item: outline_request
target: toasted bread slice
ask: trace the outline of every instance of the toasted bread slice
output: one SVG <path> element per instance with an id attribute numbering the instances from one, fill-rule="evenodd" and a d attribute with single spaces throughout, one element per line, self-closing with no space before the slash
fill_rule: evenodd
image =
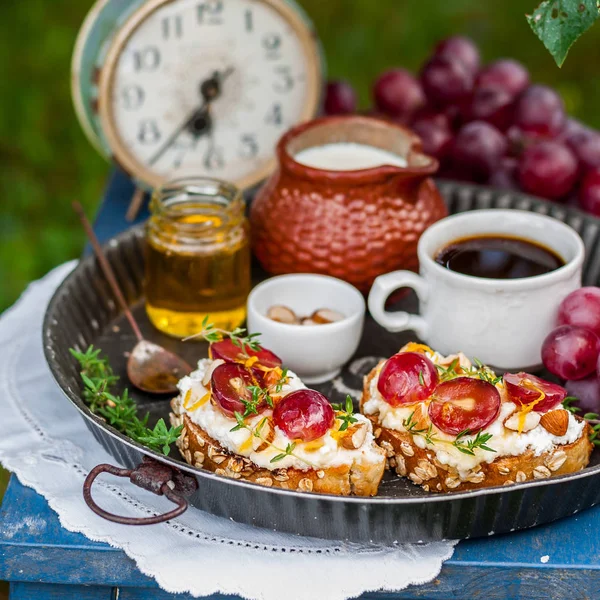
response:
<path id="1" fill-rule="evenodd" d="M 570 435 L 556 436 L 538 424 L 537 438 L 543 441 L 542 449 L 521 444 L 522 452 L 510 447 L 510 442 L 518 442 L 518 432 L 505 429 L 500 435 L 505 440 L 495 440 L 498 445 L 496 454 L 475 450 L 475 456 L 463 456 L 452 447 L 453 453 L 448 452 L 448 444 L 427 443 L 422 435 L 413 434 L 405 429 L 402 419 L 395 418 L 394 427 L 384 426 L 382 422 L 390 423 L 376 408 L 381 397 L 367 405 L 377 395 L 376 382 L 383 361 L 365 377 L 363 393 L 360 404 L 362 412 L 372 421 L 377 442 L 386 452 L 388 467 L 399 476 L 406 477 L 427 491 L 436 492 L 463 491 L 477 488 L 499 486 L 576 472 L 588 464 L 593 446 L 589 440 L 590 428 L 588 424 L 574 415 L 567 413 L 571 431 Z M 418 430 L 425 431 L 432 425 L 427 415 L 427 401 L 410 406 L 411 415 L 419 421 Z M 448 364 L 448 358 L 430 355 L 440 365 L 439 359 Z M 466 357 L 459 355 L 461 364 L 469 361 Z M 492 447 L 496 444 L 493 437 L 487 444 Z M 498 425 L 496 429 L 502 432 L 503 428 Z M 389 409 L 380 403 L 384 411 Z M 506 418 L 501 414 L 498 419 Z"/>
<path id="2" fill-rule="evenodd" d="M 182 433 L 176 444 L 188 464 L 236 479 L 241 479 L 269 487 L 343 495 L 375 496 L 385 468 L 382 451 L 382 461 L 362 464 L 357 462 L 327 468 L 302 470 L 295 468 L 278 468 L 268 469 L 259 467 L 249 459 L 226 450 L 204 430 L 192 421 L 188 415 L 178 415 L 172 411 L 171 421 L 174 426 L 183 425 Z"/>

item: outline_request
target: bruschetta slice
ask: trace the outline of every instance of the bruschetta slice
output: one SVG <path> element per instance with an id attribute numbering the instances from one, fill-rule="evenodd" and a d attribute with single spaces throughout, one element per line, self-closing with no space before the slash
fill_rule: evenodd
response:
<path id="1" fill-rule="evenodd" d="M 187 462 L 225 476 L 271 487 L 344 495 L 374 496 L 385 469 L 385 452 L 375 443 L 371 421 L 363 415 L 353 414 L 352 403 L 335 407 L 319 392 L 308 389 L 294 373 L 283 368 L 275 355 L 264 349 L 254 351 L 232 345 L 229 338 L 211 345 L 211 357 L 199 361 L 197 369 L 178 383 L 180 393 L 172 402 L 171 423 L 184 426 L 177 445 Z"/>
<path id="2" fill-rule="evenodd" d="M 560 386 L 526 373 L 508 374 L 500 378 L 489 368 L 478 362 L 473 363 L 463 353 L 444 357 L 423 344 L 409 343 L 395 355 L 377 365 L 365 379 L 360 409 L 373 423 L 376 440 L 386 453 L 389 469 L 431 492 L 461 491 L 481 487 L 507 485 L 579 471 L 588 464 L 592 448 L 589 424 L 561 406 L 567 391 Z"/>

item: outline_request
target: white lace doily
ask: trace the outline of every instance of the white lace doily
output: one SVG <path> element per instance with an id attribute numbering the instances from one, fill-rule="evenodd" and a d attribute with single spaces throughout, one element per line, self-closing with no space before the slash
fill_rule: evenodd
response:
<path id="1" fill-rule="evenodd" d="M 43 357 L 41 331 L 44 310 L 53 291 L 75 264 L 70 263 L 57 268 L 41 280 L 30 285 L 17 304 L 0 317 L 0 397 L 3 404 L 0 425 L 0 463 L 17 475 L 22 483 L 33 488 L 45 497 L 65 528 L 122 549 L 134 560 L 143 573 L 154 578 L 162 588 L 170 592 L 187 592 L 199 597 L 219 592 L 259 600 L 312 600 L 319 598 L 341 600 L 375 590 L 397 590 L 432 580 L 439 573 L 443 561 L 452 555 L 455 542 L 443 542 L 424 545 L 363 545 L 302 538 L 238 524 L 192 509 L 171 523 L 144 527 L 123 526 L 105 521 L 91 512 L 82 499 L 82 484 L 89 470 L 99 463 L 115 462 L 92 437 L 77 411 L 56 387 Z M 171 508 L 166 500 L 134 487 L 127 480 L 104 476 L 94 486 L 94 496 L 101 506 L 114 513 L 141 516 Z"/>

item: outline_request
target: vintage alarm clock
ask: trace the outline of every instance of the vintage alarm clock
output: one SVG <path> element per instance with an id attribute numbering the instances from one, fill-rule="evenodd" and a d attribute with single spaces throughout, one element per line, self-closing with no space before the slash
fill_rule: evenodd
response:
<path id="1" fill-rule="evenodd" d="M 76 43 L 72 68 L 73 97 L 79 120 L 90 141 L 105 155 L 111 158 L 147 190 L 171 179 L 190 176 L 207 176 L 227 180 L 242 188 L 252 187 L 266 177 L 275 166 L 274 150 L 280 136 L 292 126 L 315 116 L 319 109 L 324 68 L 320 47 L 312 25 L 298 6 L 287 0 L 99 0 L 87 16 Z"/>

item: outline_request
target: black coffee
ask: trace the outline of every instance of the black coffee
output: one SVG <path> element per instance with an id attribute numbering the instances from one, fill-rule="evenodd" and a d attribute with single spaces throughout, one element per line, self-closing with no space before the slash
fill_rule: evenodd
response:
<path id="1" fill-rule="evenodd" d="M 437 263 L 452 271 L 476 277 L 495 279 L 516 279 L 535 276 L 553 271 L 564 265 L 565 261 L 551 250 L 532 241 L 519 238 L 496 236 L 478 236 L 455 241 L 439 251 L 435 259 Z"/>

